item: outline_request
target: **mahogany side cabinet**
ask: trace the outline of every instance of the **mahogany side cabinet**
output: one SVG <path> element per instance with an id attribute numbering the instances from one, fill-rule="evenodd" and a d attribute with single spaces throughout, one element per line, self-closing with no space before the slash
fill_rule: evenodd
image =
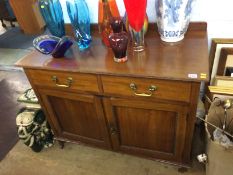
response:
<path id="1" fill-rule="evenodd" d="M 113 54 L 111 49 L 104 47 L 98 34 L 93 35 L 93 42 L 89 50 L 80 53 L 75 45 L 66 57 L 55 59 L 48 55 L 43 55 L 35 50 L 15 64 L 23 68 L 36 94 L 57 139 L 64 141 L 80 142 L 110 150 L 127 153 L 150 158 L 181 165 L 185 165 L 189 164 L 193 133 L 196 116 L 197 103 L 199 95 L 200 83 L 209 79 L 208 41 L 207 40 L 206 23 L 195 23 L 190 25 L 189 30 L 185 36 L 185 39 L 178 43 L 169 44 L 161 41 L 158 34 L 154 31 L 149 32 L 146 36 L 145 41 L 145 52 L 135 52 L 129 47 L 127 55 L 129 60 L 125 63 L 117 63 L 113 61 Z"/>

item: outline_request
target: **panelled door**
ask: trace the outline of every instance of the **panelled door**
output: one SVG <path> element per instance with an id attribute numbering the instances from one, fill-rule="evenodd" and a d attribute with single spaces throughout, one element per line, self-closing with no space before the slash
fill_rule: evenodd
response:
<path id="1" fill-rule="evenodd" d="M 183 146 L 184 148 L 187 111 L 188 107 L 176 104 L 168 103 L 155 102 L 143 100 L 130 100 L 118 98 L 104 98 L 104 107 L 106 115 L 108 122 L 111 138 L 113 145 L 113 149 L 117 151 L 121 151 L 133 154 L 138 154 L 143 156 L 147 156 L 159 159 L 167 160 L 172 161 L 181 161 Z"/>
<path id="2" fill-rule="evenodd" d="M 56 137 L 61 138 L 88 143 L 101 147 L 110 148 L 110 144 L 109 137 L 104 116 L 103 109 L 100 98 L 92 95 L 83 95 L 75 93 L 56 90 L 46 89 L 38 89 L 40 95 L 46 111 L 48 119 L 50 122 L 55 133 Z"/>

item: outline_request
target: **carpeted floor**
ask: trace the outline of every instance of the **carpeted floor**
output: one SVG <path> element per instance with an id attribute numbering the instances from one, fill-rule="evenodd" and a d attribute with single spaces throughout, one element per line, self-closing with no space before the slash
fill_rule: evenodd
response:
<path id="1" fill-rule="evenodd" d="M 10 72 L 4 71 L 0 71 L 0 99 L 1 103 L 0 108 L 0 158 L 1 161 L 5 156 L 12 148 L 16 143 L 18 140 L 18 136 L 17 134 L 15 121 L 16 115 L 19 110 L 22 106 L 21 104 L 17 102 L 17 99 L 20 94 L 25 91 L 25 89 L 29 88 L 30 86 L 23 72 L 17 71 Z"/>
<path id="2" fill-rule="evenodd" d="M 32 42 L 34 38 L 38 36 L 39 35 L 27 35 L 22 32 L 19 27 L 13 27 L 15 28 L 10 28 L 5 31 L 5 33 L 1 34 L 0 37 L 0 48 L 17 49 L 28 49 L 33 47 Z"/>
<path id="3" fill-rule="evenodd" d="M 14 66 L 15 61 L 16 62 L 23 57 L 30 53 L 31 50 L 21 49 L 13 49 L 5 48 L 0 48 L 0 65 L 5 66 Z M 0 46 L 1 47 L 1 44 Z"/>
<path id="4" fill-rule="evenodd" d="M 39 153 L 32 152 L 29 148 L 27 148 L 20 140 L 13 149 L 9 153 L 4 160 L 0 162 L 0 174 L 3 175 L 176 175 L 180 174 L 187 175 L 204 175 L 205 173 L 203 166 L 196 162 L 194 163 L 192 168 L 188 169 L 188 171 L 184 173 L 179 173 L 177 167 L 159 162 L 137 157 L 94 148 L 70 143 L 66 143 L 64 149 L 60 149 L 57 144 L 51 148 L 45 149 Z"/>
<path id="5" fill-rule="evenodd" d="M 0 117 L 0 143 L 0 160 L 4 158 L 4 157 L 10 149 L 14 146 L 18 139 L 17 135 L 16 126 L 14 125 L 15 121 L 15 115 L 19 109 L 20 107 L 19 103 L 16 102 L 16 95 L 15 91 L 11 88 L 6 80 L 2 80 L 0 83 L 0 98 L 1 102 L 0 109 L 1 112 Z"/>
<path id="6" fill-rule="evenodd" d="M 30 51 L 34 49 L 32 43 L 33 39 L 37 36 L 35 35 L 26 35 L 21 31 L 19 27 L 13 27 L 15 28 L 9 27 L 7 28 L 1 28 L 0 43 L 0 70 L 8 70 L 14 68 L 14 63 L 20 59 L 21 58 L 27 55 Z"/>
<path id="7" fill-rule="evenodd" d="M 23 33 L 18 26 L 14 27 L 2 28 L 0 25 L 0 70 L 5 70 L 12 69 L 13 66 L 16 61 L 25 56 L 32 50 L 34 50 L 33 43 L 33 39 L 40 35 L 28 35 Z M 46 31 L 45 30 L 44 34 L 48 34 L 50 32 Z"/>

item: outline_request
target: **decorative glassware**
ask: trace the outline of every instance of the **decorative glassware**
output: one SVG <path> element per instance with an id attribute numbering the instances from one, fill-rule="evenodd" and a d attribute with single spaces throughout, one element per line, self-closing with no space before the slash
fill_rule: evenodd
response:
<path id="1" fill-rule="evenodd" d="M 166 42 L 177 42 L 182 40 L 183 39 L 189 25 L 190 20 L 190 16 L 192 8 L 192 4 L 193 0 L 175 0 L 177 1 L 171 0 L 157 0 L 156 3 L 156 8 L 157 22 L 158 30 L 162 40 Z"/>
<path id="2" fill-rule="evenodd" d="M 111 27 L 114 33 L 118 33 L 124 31 L 125 29 L 124 24 L 121 18 L 122 17 L 113 17 L 110 22 Z"/>
<path id="3" fill-rule="evenodd" d="M 147 12 L 144 20 L 143 29 L 144 35 L 147 33 L 149 21 L 148 22 L 148 17 Z M 127 32 L 128 30 L 129 32 L 129 23 L 127 15 L 127 14 L 126 12 L 123 18 L 123 22 Z"/>
<path id="4" fill-rule="evenodd" d="M 129 23 L 129 31 L 130 29 L 133 45 L 134 51 L 143 51 L 144 49 L 144 36 L 143 29 L 144 21 L 146 14 L 146 10 L 147 0 L 136 0 L 138 1 L 132 0 L 124 0 L 124 2 L 128 19 Z"/>
<path id="5" fill-rule="evenodd" d="M 66 52 L 71 46 L 73 43 L 71 39 L 69 37 L 65 36 L 64 36 L 61 38 L 50 35 L 43 35 L 38 37 L 33 40 L 33 46 L 40 52 L 44 54 L 50 54 L 55 58 L 57 58 L 64 57 L 64 56 Z"/>
<path id="6" fill-rule="evenodd" d="M 102 36 L 102 40 L 105 45 L 109 47 L 110 46 L 108 38 L 110 34 L 111 32 L 112 34 L 112 29 L 110 23 L 113 17 L 120 17 L 119 13 L 115 0 L 99 0 L 99 5 L 98 20 L 99 30 Z"/>
<path id="7" fill-rule="evenodd" d="M 81 51 L 89 47 L 92 39 L 91 40 L 90 29 L 90 20 L 88 7 L 85 1 L 86 0 L 66 0 L 67 9 L 68 13 L 73 29 L 75 37 L 77 41 L 78 46 Z"/>
<path id="8" fill-rule="evenodd" d="M 60 0 L 39 0 L 39 3 L 40 11 L 47 26 L 51 34 L 58 37 L 61 37 L 65 35 L 64 21 L 62 9 L 61 5 L 59 1 Z"/>
<path id="9" fill-rule="evenodd" d="M 112 33 L 109 35 L 109 39 L 110 45 L 113 51 L 114 55 L 114 61 L 117 62 L 123 62 L 127 61 L 127 51 L 128 39 L 128 35 L 127 33 L 123 31 L 124 32 L 116 33 Z"/>

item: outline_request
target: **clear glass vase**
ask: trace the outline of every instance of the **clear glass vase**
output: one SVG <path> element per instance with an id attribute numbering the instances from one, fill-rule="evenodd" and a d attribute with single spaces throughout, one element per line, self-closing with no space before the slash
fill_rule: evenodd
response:
<path id="1" fill-rule="evenodd" d="M 143 27 L 140 31 L 135 31 L 135 29 L 134 29 L 130 26 L 129 25 L 129 30 L 131 35 L 132 41 L 133 50 L 137 52 L 140 52 L 144 50 L 145 49 L 144 44 L 144 31 Z"/>
<path id="2" fill-rule="evenodd" d="M 144 50 L 144 34 L 143 29 L 144 21 L 146 17 L 146 12 L 147 0 L 136 0 L 138 1 L 132 0 L 124 0 L 127 16 L 129 24 L 129 28 L 131 33 L 132 40 L 134 51 L 135 51 L 139 52 Z"/>
<path id="3" fill-rule="evenodd" d="M 86 0 L 66 0 L 66 4 L 68 13 L 73 29 L 74 33 L 78 46 L 80 50 L 84 50 L 88 48 L 89 48 L 92 38 L 91 39 L 90 28 L 90 20 L 88 7 L 85 1 Z"/>
<path id="4" fill-rule="evenodd" d="M 42 15 L 48 29 L 52 35 L 59 37 L 61 37 L 65 35 L 64 21 L 62 8 L 60 3 L 59 0 L 39 0 L 39 5 L 40 11 Z"/>

